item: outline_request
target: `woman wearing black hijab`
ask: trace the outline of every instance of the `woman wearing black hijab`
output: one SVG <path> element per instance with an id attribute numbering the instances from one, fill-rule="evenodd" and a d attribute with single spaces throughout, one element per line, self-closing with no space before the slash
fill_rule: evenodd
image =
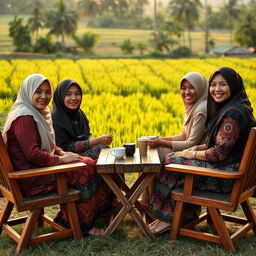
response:
<path id="1" fill-rule="evenodd" d="M 251 127 L 256 125 L 255 119 L 252 113 L 253 111 L 251 104 L 246 94 L 241 76 L 233 69 L 226 67 L 222 67 L 215 71 L 211 76 L 209 80 L 209 90 L 207 104 L 207 114 L 206 127 L 207 137 L 206 144 L 193 147 L 189 149 L 175 153 L 167 159 L 168 163 L 172 163 L 197 166 L 203 167 L 237 171 L 240 163 Z M 165 172 L 161 176 L 157 187 L 153 205 L 153 209 L 158 219 L 149 225 L 149 229 L 154 233 L 160 233 L 170 228 L 175 206 L 175 201 L 171 199 L 170 194 L 172 190 L 178 187 L 182 187 L 184 182 L 184 175 Z M 198 176 L 196 186 L 197 190 L 223 193 L 231 191 L 233 184 L 232 180 L 202 176 Z M 193 219 L 198 212 L 190 206 L 185 208 L 184 219 L 185 222 Z M 162 184 L 168 184 L 168 188 L 162 186 Z"/>
<path id="2" fill-rule="evenodd" d="M 92 137 L 90 130 L 89 122 L 86 116 L 80 108 L 82 100 L 82 92 L 81 88 L 78 83 L 74 80 L 70 79 L 65 79 L 58 85 L 54 93 L 53 102 L 53 108 L 52 112 L 53 126 L 55 131 L 56 137 L 56 144 L 60 147 L 67 151 L 78 153 L 84 156 L 91 157 L 89 158 L 97 159 L 102 148 L 108 147 L 111 143 L 113 138 L 112 134 L 105 135 L 95 138 Z"/>

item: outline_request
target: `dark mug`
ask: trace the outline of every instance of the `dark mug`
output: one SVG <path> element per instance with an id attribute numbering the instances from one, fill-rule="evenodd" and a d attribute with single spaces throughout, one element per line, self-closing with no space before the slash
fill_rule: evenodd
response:
<path id="1" fill-rule="evenodd" d="M 133 156 L 135 152 L 135 143 L 124 143 L 123 145 L 125 148 L 125 155 L 128 156 Z"/>

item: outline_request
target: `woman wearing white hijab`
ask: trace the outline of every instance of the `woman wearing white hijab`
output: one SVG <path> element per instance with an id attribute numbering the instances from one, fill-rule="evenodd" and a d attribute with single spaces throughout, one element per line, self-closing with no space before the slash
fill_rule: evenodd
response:
<path id="1" fill-rule="evenodd" d="M 10 111 L 5 124 L 3 134 L 12 163 L 15 170 L 22 170 L 50 166 L 77 161 L 82 161 L 87 165 L 76 172 L 71 172 L 67 174 L 68 184 L 73 187 L 81 191 L 81 199 L 77 205 L 79 220 L 83 233 L 91 235 L 101 236 L 105 230 L 94 228 L 94 222 L 98 213 L 103 211 L 110 206 L 111 194 L 106 184 L 101 179 L 96 172 L 95 167 L 95 161 L 87 157 L 82 157 L 78 154 L 64 151 L 55 145 L 55 135 L 52 125 L 51 114 L 48 106 L 53 94 L 53 88 L 49 80 L 41 74 L 32 74 L 23 81 L 16 100 L 13 105 Z M 55 182 L 53 176 L 41 176 L 39 177 L 22 179 L 19 184 L 24 195 L 29 196 L 33 196 L 39 194 L 47 193 L 55 189 Z M 68 227 L 68 215 L 62 207 L 55 220 L 57 222 Z"/>

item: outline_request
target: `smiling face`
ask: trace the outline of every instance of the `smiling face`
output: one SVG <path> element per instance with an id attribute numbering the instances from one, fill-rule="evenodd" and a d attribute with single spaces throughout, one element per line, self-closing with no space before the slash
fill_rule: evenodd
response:
<path id="1" fill-rule="evenodd" d="M 191 83 L 185 79 L 184 79 L 181 84 L 180 91 L 181 96 L 183 100 L 184 104 L 190 105 L 195 103 L 197 99 L 197 93 L 195 89 Z"/>
<path id="2" fill-rule="evenodd" d="M 217 73 L 213 78 L 210 84 L 209 90 L 212 97 L 216 103 L 220 103 L 224 102 L 230 98 L 231 94 L 230 88 L 227 82 L 223 76 L 219 73 Z"/>
<path id="3" fill-rule="evenodd" d="M 51 89 L 50 85 L 48 81 L 44 81 L 36 90 L 32 97 L 32 104 L 37 110 L 41 111 L 45 109 L 48 105 L 51 99 Z"/>
<path id="4" fill-rule="evenodd" d="M 78 86 L 74 84 L 72 85 L 71 85 L 67 91 L 66 91 L 64 99 L 64 104 L 68 109 L 73 110 L 77 109 L 80 106 L 82 98 L 81 92 Z"/>

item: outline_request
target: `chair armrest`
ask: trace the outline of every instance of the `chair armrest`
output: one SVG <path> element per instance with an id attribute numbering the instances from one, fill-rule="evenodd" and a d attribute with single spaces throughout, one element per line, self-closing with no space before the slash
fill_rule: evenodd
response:
<path id="1" fill-rule="evenodd" d="M 67 172 L 71 171 L 75 171 L 87 165 L 83 163 L 72 163 L 70 164 L 65 164 L 54 166 L 39 168 L 35 169 L 23 170 L 19 171 L 11 172 L 8 173 L 8 177 L 12 179 L 21 179 L 26 178 L 39 176 L 46 175 L 50 175 L 54 174 Z"/>
<path id="2" fill-rule="evenodd" d="M 242 177 L 243 176 L 243 172 L 237 171 L 222 170 L 218 169 L 213 169 L 201 167 L 192 166 L 176 164 L 169 164 L 164 167 L 165 172 L 166 171 L 171 171 L 183 173 L 198 175 L 208 176 L 221 178 L 232 179 L 237 179 Z"/>

